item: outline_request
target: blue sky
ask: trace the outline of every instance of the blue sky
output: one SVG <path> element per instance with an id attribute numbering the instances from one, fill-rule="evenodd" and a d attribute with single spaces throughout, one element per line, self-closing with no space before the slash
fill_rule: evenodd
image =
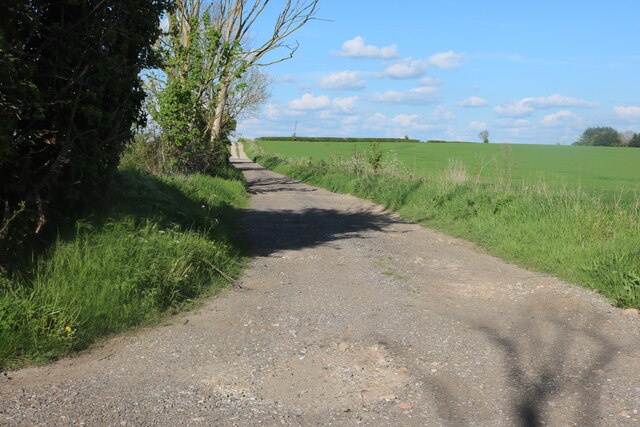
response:
<path id="1" fill-rule="evenodd" d="M 570 144 L 589 126 L 611 126 L 619 130 L 640 130 L 640 1 L 599 0 L 507 1 L 321 0 L 317 17 L 332 21 L 312 21 L 292 36 L 301 44 L 293 59 L 264 68 L 272 76 L 271 97 L 257 117 L 240 120 L 237 133 L 241 136 L 291 135 L 297 121 L 297 135 L 305 136 L 403 137 L 407 133 L 411 138 L 479 141 L 478 133 L 487 128 L 492 142 L 548 144 Z M 257 27 L 253 37 L 259 41 L 267 31 L 266 27 Z"/>

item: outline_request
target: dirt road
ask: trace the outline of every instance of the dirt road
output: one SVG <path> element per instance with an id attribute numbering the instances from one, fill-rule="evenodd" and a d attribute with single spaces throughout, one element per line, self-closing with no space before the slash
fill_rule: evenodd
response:
<path id="1" fill-rule="evenodd" d="M 350 196 L 332 194 L 273 173 L 237 155 L 233 162 L 246 173 L 253 198 L 242 219 L 256 257 L 240 281 L 241 288 L 226 291 L 197 311 L 174 318 L 171 325 L 152 328 L 112 340 L 102 348 L 41 368 L 30 368 L 8 374 L 12 379 L 0 378 L 0 424 L 49 425 L 280 425 L 505 425 L 640 425 L 640 317 L 624 315 L 601 297 L 542 274 L 527 271 L 481 253 L 470 244 L 402 221 L 376 206 Z"/>

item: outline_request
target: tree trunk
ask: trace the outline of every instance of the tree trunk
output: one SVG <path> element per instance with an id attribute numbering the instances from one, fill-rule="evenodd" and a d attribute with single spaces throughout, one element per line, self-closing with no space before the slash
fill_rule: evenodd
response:
<path id="1" fill-rule="evenodd" d="M 228 96 L 228 90 L 231 83 L 232 82 L 229 81 L 221 83 L 218 93 L 217 102 L 213 123 L 211 130 L 211 138 L 212 148 L 215 147 L 217 139 L 218 139 L 221 133 L 222 127 L 223 115 L 225 108 L 226 103 Z"/>

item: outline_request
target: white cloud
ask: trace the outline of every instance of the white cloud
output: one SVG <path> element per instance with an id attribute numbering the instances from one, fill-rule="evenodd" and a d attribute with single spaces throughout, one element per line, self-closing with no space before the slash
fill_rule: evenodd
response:
<path id="1" fill-rule="evenodd" d="M 274 120 L 278 118 L 279 116 L 279 111 L 276 105 L 272 104 L 268 104 L 263 108 L 261 116 L 262 115 L 270 120 Z"/>
<path id="2" fill-rule="evenodd" d="M 316 110 L 324 108 L 330 105 L 330 100 L 328 96 L 324 95 L 319 96 L 315 97 L 312 93 L 305 93 L 301 98 L 295 99 L 290 102 L 290 108 L 298 110 Z"/>
<path id="3" fill-rule="evenodd" d="M 554 94 L 548 97 L 540 97 L 536 98 L 530 97 L 516 101 L 505 103 L 494 108 L 494 111 L 501 116 L 516 117 L 529 115 L 538 109 L 543 109 L 557 107 L 584 107 L 589 108 L 598 107 L 597 103 L 587 101 L 558 94 Z"/>
<path id="4" fill-rule="evenodd" d="M 455 119 L 456 117 L 448 108 L 447 106 L 443 105 L 438 105 L 431 114 L 431 118 L 434 120 L 439 121 L 449 121 Z"/>
<path id="5" fill-rule="evenodd" d="M 464 55 L 451 51 L 439 53 L 430 56 L 428 62 L 432 65 L 442 69 L 448 69 L 446 70 L 454 69 L 460 66 Z"/>
<path id="6" fill-rule="evenodd" d="M 556 113 L 551 114 L 547 115 L 540 121 L 543 126 L 555 127 L 553 126 L 564 126 L 575 122 L 579 120 L 578 116 L 570 111 L 566 110 L 561 110 Z"/>
<path id="7" fill-rule="evenodd" d="M 481 131 L 487 129 L 487 125 L 486 122 L 472 121 L 471 123 L 470 121 L 468 128 L 473 131 Z"/>
<path id="8" fill-rule="evenodd" d="M 341 111 L 350 112 L 356 105 L 359 98 L 355 96 L 353 97 L 348 97 L 344 98 L 338 97 L 333 99 L 331 103 L 334 107 Z"/>
<path id="9" fill-rule="evenodd" d="M 526 126 L 530 124 L 530 121 L 525 119 L 507 118 L 503 118 L 496 121 L 496 125 L 503 127 L 521 127 Z"/>
<path id="10" fill-rule="evenodd" d="M 423 86 L 437 86 L 442 84 L 444 82 L 440 79 L 433 78 L 429 76 L 425 77 L 420 80 L 420 84 Z"/>
<path id="11" fill-rule="evenodd" d="M 358 115 L 350 115 L 341 119 L 341 124 L 344 125 L 352 125 L 356 124 L 360 121 L 361 117 Z"/>
<path id="12" fill-rule="evenodd" d="M 270 120 L 276 121 L 286 119 L 290 117 L 297 117 L 306 114 L 302 111 L 289 109 L 286 105 L 276 104 L 268 104 L 262 109 L 261 117 L 264 117 Z"/>
<path id="13" fill-rule="evenodd" d="M 614 110 L 618 116 L 624 119 L 631 120 L 636 120 L 640 119 L 640 107 L 636 106 L 615 106 Z"/>
<path id="14" fill-rule="evenodd" d="M 439 98 L 439 94 L 437 92 L 437 88 L 425 86 L 423 87 L 414 88 L 404 92 L 400 92 L 391 90 L 383 93 L 376 93 L 372 95 L 372 101 L 377 102 L 397 104 L 404 104 L 421 105 L 430 103 Z"/>
<path id="15" fill-rule="evenodd" d="M 498 115 L 503 116 L 508 116 L 512 117 L 523 116 L 533 113 L 535 110 L 531 107 L 521 100 L 522 101 L 517 101 L 503 104 L 494 108 L 494 110 Z"/>
<path id="16" fill-rule="evenodd" d="M 319 83 L 321 88 L 326 89 L 347 89 L 356 90 L 364 88 L 366 84 L 366 80 L 362 76 L 361 72 L 345 70 L 340 72 L 332 73 L 320 79 Z"/>
<path id="17" fill-rule="evenodd" d="M 397 45 L 393 45 L 384 47 L 379 47 L 371 45 L 366 45 L 363 37 L 359 36 L 347 41 L 342 44 L 342 51 L 333 53 L 337 56 L 356 58 L 384 58 L 382 59 L 397 58 L 399 55 Z"/>
<path id="18" fill-rule="evenodd" d="M 391 121 L 399 125 L 407 127 L 408 126 L 412 124 L 414 120 L 418 118 L 418 114 L 400 114 L 393 117 Z"/>
<path id="19" fill-rule="evenodd" d="M 470 97 L 457 103 L 458 106 L 465 107 L 480 107 L 485 106 L 489 104 L 488 101 L 482 98 L 474 96 Z"/>
<path id="20" fill-rule="evenodd" d="M 385 73 L 389 77 L 397 79 L 404 79 L 420 77 L 424 74 L 427 68 L 427 63 L 422 60 L 414 60 L 411 58 L 407 58 L 400 62 L 391 65 L 386 68 Z"/>
<path id="21" fill-rule="evenodd" d="M 548 97 L 530 98 L 525 98 L 526 102 L 534 108 L 566 107 L 586 107 L 590 108 L 597 107 L 598 103 L 591 102 L 577 98 L 573 98 L 558 94 L 554 94 Z"/>

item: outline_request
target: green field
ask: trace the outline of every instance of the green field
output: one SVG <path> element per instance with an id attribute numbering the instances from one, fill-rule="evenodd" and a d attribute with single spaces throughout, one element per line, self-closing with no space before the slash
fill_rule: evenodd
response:
<path id="1" fill-rule="evenodd" d="M 380 144 L 379 150 L 366 143 L 246 142 L 247 153 L 262 165 L 286 175 L 335 192 L 348 193 L 371 200 L 399 213 L 406 219 L 474 242 L 490 253 L 525 267 L 550 274 L 606 295 L 618 307 L 640 307 L 640 149 L 624 148 L 467 144 Z M 397 152 L 397 163 L 390 151 Z"/>
<path id="2" fill-rule="evenodd" d="M 462 163 L 471 179 L 491 182 L 498 178 L 517 184 L 578 188 L 588 192 L 636 192 L 640 185 L 640 148 L 571 146 L 485 144 L 473 143 L 440 144 L 432 143 L 380 143 L 379 148 L 387 154 L 395 152 L 408 173 L 426 177 L 439 175 L 449 167 L 453 158 Z M 365 143 L 280 141 L 261 141 L 260 145 L 273 154 L 288 158 L 311 158 L 315 160 L 327 160 L 336 155 L 349 156 L 354 149 L 368 150 L 369 146 Z"/>

